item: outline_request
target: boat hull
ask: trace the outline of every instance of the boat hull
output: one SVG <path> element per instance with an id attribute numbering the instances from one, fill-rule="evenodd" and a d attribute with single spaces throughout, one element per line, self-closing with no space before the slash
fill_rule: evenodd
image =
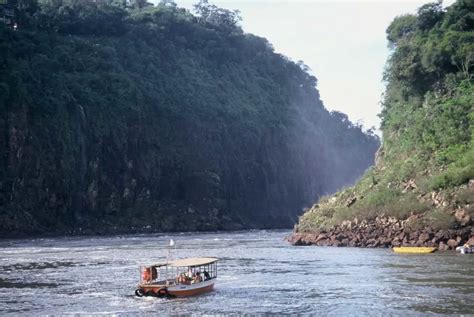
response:
<path id="1" fill-rule="evenodd" d="M 180 297 L 194 296 L 209 292 L 213 290 L 214 286 L 214 280 L 209 283 L 203 282 L 198 284 L 186 285 L 180 285 L 169 287 L 168 290 L 169 294 L 173 296 Z M 200 284 L 206 284 L 204 285 L 198 285 Z"/>
<path id="2" fill-rule="evenodd" d="M 462 247 L 458 247 L 457 246 L 456 251 L 461 253 L 462 254 L 474 254 L 474 246 L 469 247 L 461 246 Z"/>
<path id="3" fill-rule="evenodd" d="M 214 280 L 200 282 L 195 284 L 181 284 L 168 286 L 164 285 L 156 284 L 142 284 L 138 286 L 145 296 L 172 297 L 181 297 L 194 296 L 209 292 L 213 290 L 215 281 Z"/>
<path id="4" fill-rule="evenodd" d="M 435 247 L 394 247 L 393 250 L 396 253 L 402 253 L 419 254 L 433 253 L 436 249 Z"/>

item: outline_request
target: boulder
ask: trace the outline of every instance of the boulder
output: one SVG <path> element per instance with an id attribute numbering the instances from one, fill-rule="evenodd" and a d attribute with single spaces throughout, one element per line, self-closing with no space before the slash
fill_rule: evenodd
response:
<path id="1" fill-rule="evenodd" d="M 391 244 L 393 247 L 397 247 L 401 246 L 401 242 L 398 240 L 394 240 L 396 239 L 392 240 Z"/>
<path id="2" fill-rule="evenodd" d="M 358 242 L 357 238 L 353 238 L 353 239 L 349 241 L 348 245 L 351 247 L 356 247 Z"/>
<path id="3" fill-rule="evenodd" d="M 419 235 L 418 240 L 419 241 L 423 243 L 428 241 L 429 240 L 433 238 L 433 235 L 429 233 L 423 233 Z"/>
<path id="4" fill-rule="evenodd" d="M 449 249 L 449 246 L 444 243 L 445 242 L 440 242 L 438 248 L 441 251 L 445 251 Z"/>
<path id="5" fill-rule="evenodd" d="M 412 231 L 414 232 L 410 232 L 409 236 L 410 240 L 418 240 L 419 234 L 419 232 L 417 231 Z"/>
<path id="6" fill-rule="evenodd" d="M 430 241 L 429 241 L 425 243 L 425 246 L 430 247 L 435 247 L 436 245 L 434 242 Z"/>
<path id="7" fill-rule="evenodd" d="M 467 224 L 471 221 L 471 218 L 466 210 L 465 210 L 461 208 L 459 209 L 457 209 L 454 213 L 455 218 L 459 221 L 458 222 L 462 224 L 463 226 Z"/>
<path id="8" fill-rule="evenodd" d="M 367 247 L 374 247 L 374 248 L 379 246 L 380 244 L 380 242 L 376 239 L 373 238 L 368 240 L 367 241 L 366 243 Z"/>
<path id="9" fill-rule="evenodd" d="M 318 241 L 317 244 L 319 246 L 326 246 L 330 245 L 330 241 L 327 239 L 322 239 Z"/>
<path id="10" fill-rule="evenodd" d="M 317 243 L 322 240 L 326 239 L 327 237 L 328 236 L 324 233 L 322 233 L 318 235 L 314 242 Z"/>
<path id="11" fill-rule="evenodd" d="M 351 197 L 353 198 L 349 198 L 345 203 L 346 207 L 349 207 L 354 204 L 357 200 L 357 198 L 355 197 Z"/>
<path id="12" fill-rule="evenodd" d="M 449 239 L 447 242 L 447 244 L 450 248 L 455 249 L 459 244 L 459 242 L 458 241 L 453 239 Z"/>

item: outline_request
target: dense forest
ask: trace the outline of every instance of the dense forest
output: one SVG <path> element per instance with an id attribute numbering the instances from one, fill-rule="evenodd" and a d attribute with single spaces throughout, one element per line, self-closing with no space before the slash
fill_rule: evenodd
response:
<path id="1" fill-rule="evenodd" d="M 297 63 L 275 52 L 267 40 L 241 31 L 239 12 L 222 9 L 203 0 L 196 4 L 194 13 L 178 7 L 173 1 L 162 1 L 156 5 L 141 1 L 93 0 L 14 1 L 20 10 L 17 30 L 0 25 L 0 231 L 4 235 L 32 233 L 66 233 L 236 229 L 243 228 L 275 228 L 291 226 L 305 207 L 320 196 L 352 183 L 372 164 L 379 140 L 371 131 L 365 132 L 341 113 L 325 110 L 316 88 L 317 80 L 302 62 Z"/>
<path id="2" fill-rule="evenodd" d="M 426 231 L 422 243 L 442 243 L 454 239 L 449 246 L 453 247 L 468 239 L 474 216 L 474 94 L 473 81 L 474 59 L 474 1 L 459 0 L 444 10 L 441 2 L 429 3 L 420 7 L 417 13 L 399 16 L 391 23 L 386 32 L 389 46 L 392 50 L 384 75 L 387 86 L 383 99 L 383 109 L 380 115 L 382 120 L 383 144 L 377 154 L 376 163 L 354 187 L 348 188 L 331 197 L 325 197 L 300 219 L 298 232 L 314 232 L 321 229 L 354 221 L 358 223 L 362 220 L 383 222 L 381 217 L 390 217 L 392 222 L 401 221 L 398 229 L 406 229 L 394 240 L 385 240 L 380 244 L 419 243 L 417 232 Z M 433 232 L 442 232 L 437 236 L 433 236 Z"/>

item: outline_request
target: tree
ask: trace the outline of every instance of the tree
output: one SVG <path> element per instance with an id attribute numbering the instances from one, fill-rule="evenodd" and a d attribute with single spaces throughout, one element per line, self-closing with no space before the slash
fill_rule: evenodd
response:
<path id="1" fill-rule="evenodd" d="M 142 9 L 149 6 L 152 6 L 153 4 L 148 2 L 147 0 L 130 0 L 130 4 L 132 8 Z"/>
<path id="2" fill-rule="evenodd" d="M 394 48 L 399 41 L 407 37 L 412 34 L 416 31 L 417 24 L 417 20 L 416 16 L 409 14 L 396 17 L 389 26 L 386 31 L 387 39 L 389 43 L 389 47 Z"/>
<path id="3" fill-rule="evenodd" d="M 200 0 L 199 3 L 194 5 L 194 10 L 198 17 L 198 23 L 208 23 L 216 25 L 233 28 L 242 20 L 239 10 L 231 10 L 220 8 L 215 5 L 209 3 L 208 0 Z"/>
<path id="4" fill-rule="evenodd" d="M 435 26 L 439 22 L 442 20 L 444 13 L 442 6 L 442 1 L 438 0 L 437 2 L 429 3 L 422 6 L 418 9 L 418 13 L 417 26 L 421 31 L 429 30 Z"/>
<path id="5" fill-rule="evenodd" d="M 159 5 L 162 6 L 171 7 L 176 8 L 177 6 L 177 5 L 174 0 L 160 0 Z"/>

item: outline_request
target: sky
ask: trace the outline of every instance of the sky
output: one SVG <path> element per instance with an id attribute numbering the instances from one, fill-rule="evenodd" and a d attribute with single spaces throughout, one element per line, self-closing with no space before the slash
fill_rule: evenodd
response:
<path id="1" fill-rule="evenodd" d="M 417 8 L 430 0 L 374 0 L 370 1 L 310 0 L 213 0 L 208 1 L 226 9 L 237 9 L 241 11 L 243 30 L 268 39 L 278 53 L 285 55 L 295 61 L 301 60 L 309 66 L 318 80 L 317 86 L 326 109 L 340 111 L 347 114 L 352 121 L 361 123 L 366 128 L 379 127 L 380 121 L 377 115 L 381 111 L 380 102 L 384 87 L 382 79 L 384 67 L 390 52 L 386 40 L 385 31 L 394 17 L 407 13 L 416 13 Z M 190 9 L 199 0 L 176 0 L 178 6 Z M 448 0 L 443 3 L 448 5 L 455 0 Z"/>

